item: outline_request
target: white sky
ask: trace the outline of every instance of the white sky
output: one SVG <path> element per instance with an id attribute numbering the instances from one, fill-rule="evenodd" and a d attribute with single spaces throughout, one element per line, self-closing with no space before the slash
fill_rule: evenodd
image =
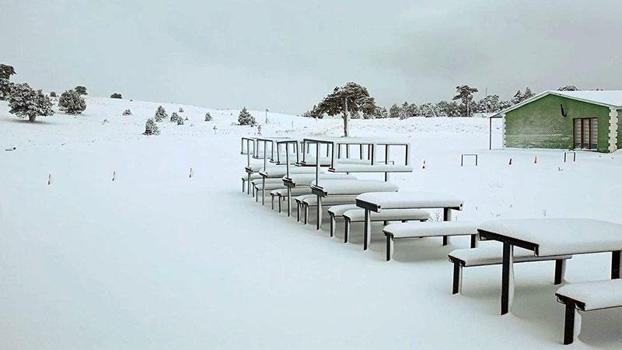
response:
<path id="1" fill-rule="evenodd" d="M 530 87 L 534 92 L 570 84 L 585 88 L 622 89 L 622 48 L 620 44 L 622 0 L 549 0 L 545 1 L 461 0 L 444 1 L 404 0 L 375 1 L 367 0 L 254 0 L 180 0 L 176 1 L 100 0 L 0 0 L 0 63 L 13 64 L 18 74 L 13 80 L 30 82 L 33 87 L 60 92 L 79 84 L 87 86 L 91 95 L 106 96 L 119 91 L 124 97 L 154 101 L 186 103 L 217 108 L 248 108 L 297 113 L 307 110 L 335 87 L 349 81 L 361 82 L 385 106 L 406 101 L 419 103 L 451 98 L 456 86 L 465 83 L 508 99 L 518 88 Z"/>

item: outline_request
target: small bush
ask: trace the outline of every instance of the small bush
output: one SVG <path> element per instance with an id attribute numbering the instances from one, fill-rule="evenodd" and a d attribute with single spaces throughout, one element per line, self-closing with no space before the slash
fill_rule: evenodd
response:
<path id="1" fill-rule="evenodd" d="M 119 93 L 114 93 L 112 94 L 111 94 L 110 98 L 115 99 L 122 99 L 122 95 Z"/>
<path id="2" fill-rule="evenodd" d="M 60 95 L 58 105 L 61 110 L 68 114 L 79 114 L 83 112 L 86 108 L 86 103 L 84 99 L 77 91 L 73 90 L 69 90 Z"/>
<path id="3" fill-rule="evenodd" d="M 159 127 L 158 126 L 154 119 L 150 118 L 146 121 L 145 128 L 144 136 L 145 135 L 159 135 L 160 133 Z"/>
<path id="4" fill-rule="evenodd" d="M 210 113 L 208 111 L 205 115 L 205 121 L 207 122 L 212 121 L 212 117 Z"/>
<path id="5" fill-rule="evenodd" d="M 185 121 L 184 122 L 184 118 L 179 117 L 177 120 L 177 125 L 184 125 Z"/>
<path id="6" fill-rule="evenodd" d="M 132 113 L 130 109 L 127 109 L 123 111 L 122 115 L 124 116 L 128 116 L 132 115 Z"/>
<path id="7" fill-rule="evenodd" d="M 174 111 L 171 115 L 170 120 L 170 122 L 174 122 L 174 123 L 178 122 L 179 119 L 183 119 L 175 112 Z"/>
<path id="8" fill-rule="evenodd" d="M 55 91 L 51 91 L 49 96 L 52 97 L 57 97 L 57 93 Z"/>
<path id="9" fill-rule="evenodd" d="M 184 111 L 185 110 L 181 107 L 179 107 L 178 111 L 179 113 L 183 113 Z"/>
<path id="10" fill-rule="evenodd" d="M 155 113 L 155 117 L 154 117 L 156 122 L 160 122 L 166 119 L 168 119 L 168 115 L 165 109 L 161 106 L 159 106 L 156 111 Z"/>
<path id="11" fill-rule="evenodd" d="M 255 118 L 247 111 L 247 110 L 245 106 L 240 112 L 238 119 L 239 126 L 240 125 L 246 125 L 255 126 L 256 124 Z"/>

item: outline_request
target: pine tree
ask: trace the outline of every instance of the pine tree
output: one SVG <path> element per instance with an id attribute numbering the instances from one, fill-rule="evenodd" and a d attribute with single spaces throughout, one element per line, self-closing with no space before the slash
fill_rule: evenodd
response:
<path id="1" fill-rule="evenodd" d="M 30 122 L 34 122 L 38 116 L 49 116 L 53 115 L 52 104 L 48 96 L 44 95 L 41 90 L 34 91 L 26 82 L 21 84 L 12 84 L 9 99 L 9 112 L 21 118 L 27 117 Z"/>
<path id="2" fill-rule="evenodd" d="M 239 126 L 240 125 L 246 125 L 255 126 L 256 122 L 254 116 L 247 111 L 246 107 L 244 107 L 240 112 L 238 119 Z"/>
<path id="3" fill-rule="evenodd" d="M 51 91 L 49 95 L 51 97 L 57 97 L 57 93 L 55 91 Z"/>
<path id="4" fill-rule="evenodd" d="M 181 107 L 179 107 L 178 111 L 179 113 L 183 113 L 184 111 L 185 110 Z"/>
<path id="5" fill-rule="evenodd" d="M 400 116 L 401 111 L 400 107 L 396 104 L 394 104 L 390 107 L 389 112 L 389 118 L 399 118 Z"/>
<path id="6" fill-rule="evenodd" d="M 157 124 L 154 120 L 153 118 L 149 118 L 146 122 L 145 126 L 145 130 L 144 135 L 158 135 L 161 133 Z"/>
<path id="7" fill-rule="evenodd" d="M 77 91 L 73 90 L 68 90 L 61 94 L 59 100 L 58 105 L 61 111 L 63 111 L 68 114 L 81 114 L 86 108 L 86 103 L 84 99 Z"/>
<path id="8" fill-rule="evenodd" d="M 574 85 L 566 85 L 568 86 L 563 86 L 557 89 L 559 91 L 578 91 L 579 89 Z"/>
<path id="9" fill-rule="evenodd" d="M 210 113 L 208 111 L 205 115 L 205 121 L 207 122 L 212 121 L 212 117 Z"/>
<path id="10" fill-rule="evenodd" d="M 112 94 L 111 94 L 110 98 L 115 99 L 122 99 L 122 95 L 119 93 L 114 93 Z"/>
<path id="11" fill-rule="evenodd" d="M 166 119 L 168 119 L 168 115 L 166 111 L 163 106 L 159 106 L 156 111 L 155 114 L 154 118 L 156 122 L 160 122 Z"/>
<path id="12" fill-rule="evenodd" d="M 327 96 L 318 104 L 317 111 L 322 114 L 327 114 L 330 116 L 341 114 L 343 115 L 343 124 L 344 136 L 349 136 L 349 114 L 365 113 L 370 114 L 374 114 L 377 107 L 374 98 L 370 96 L 369 91 L 364 87 L 354 82 L 350 82 L 342 87 L 335 87 L 332 93 Z"/>
<path id="13" fill-rule="evenodd" d="M 8 99 L 11 89 L 10 77 L 16 73 L 14 69 L 11 65 L 0 64 L 0 100 L 4 100 Z"/>
<path id="14" fill-rule="evenodd" d="M 178 117 L 177 122 L 176 120 L 177 125 L 184 125 L 185 121 L 184 118 L 180 117 Z"/>
<path id="15" fill-rule="evenodd" d="M 175 112 L 174 112 L 171 114 L 170 121 L 171 122 L 177 123 L 179 119 L 183 119 Z"/>
<path id="16" fill-rule="evenodd" d="M 82 86 L 76 86 L 74 90 L 80 95 L 88 95 L 86 87 Z"/>
<path id="17" fill-rule="evenodd" d="M 461 107 L 464 109 L 466 117 L 470 117 L 472 112 L 470 104 L 472 103 L 473 99 L 473 94 L 479 91 L 477 88 L 473 88 L 467 85 L 456 86 L 456 96 L 452 97 L 454 101 L 459 100 L 461 101 Z"/>
<path id="18" fill-rule="evenodd" d="M 123 111 L 122 115 L 124 116 L 128 116 L 132 115 L 132 113 L 130 109 L 127 109 Z"/>

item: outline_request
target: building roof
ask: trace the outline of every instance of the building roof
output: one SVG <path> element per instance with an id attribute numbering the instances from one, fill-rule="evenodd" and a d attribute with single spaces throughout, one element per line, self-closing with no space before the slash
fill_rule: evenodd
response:
<path id="1" fill-rule="evenodd" d="M 596 90 L 574 91 L 564 91 L 548 90 L 550 91 L 545 91 L 522 102 L 508 108 L 495 115 L 494 118 L 498 115 L 503 114 L 521 107 L 527 104 L 549 95 L 554 95 L 603 106 L 618 109 L 622 109 L 622 90 Z"/>

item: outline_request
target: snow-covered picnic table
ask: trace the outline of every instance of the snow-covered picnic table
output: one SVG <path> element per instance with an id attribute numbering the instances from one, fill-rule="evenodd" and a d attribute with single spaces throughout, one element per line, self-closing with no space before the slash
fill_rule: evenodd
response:
<path id="1" fill-rule="evenodd" d="M 371 212 L 379 213 L 384 209 L 443 209 L 443 221 L 451 221 L 451 210 L 462 210 L 463 205 L 463 201 L 454 196 L 440 193 L 424 192 L 370 192 L 368 193 L 363 193 L 356 198 L 356 205 L 365 210 L 364 237 L 364 249 L 367 250 L 371 241 Z M 444 237 L 444 244 L 446 244 L 446 237 Z"/>
<path id="2" fill-rule="evenodd" d="M 478 230 L 481 240 L 495 240 L 503 242 L 501 310 L 501 315 L 509 312 L 511 305 L 514 291 L 513 280 L 513 250 L 515 246 L 533 251 L 536 256 L 572 255 L 581 254 L 612 252 L 611 279 L 620 278 L 620 259 L 622 248 L 622 225 L 615 223 L 590 219 L 564 218 L 542 218 L 538 219 L 503 219 L 490 221 L 480 224 Z"/>
<path id="3" fill-rule="evenodd" d="M 287 200 L 288 216 L 291 216 L 292 200 L 292 189 L 298 187 L 302 186 L 306 187 L 310 187 L 312 183 L 316 180 L 316 174 L 302 173 L 300 174 L 292 174 L 284 176 L 282 180 L 287 189 Z M 318 177 L 323 180 L 326 179 L 356 179 L 354 176 L 345 174 L 329 174 L 321 173 Z"/>

